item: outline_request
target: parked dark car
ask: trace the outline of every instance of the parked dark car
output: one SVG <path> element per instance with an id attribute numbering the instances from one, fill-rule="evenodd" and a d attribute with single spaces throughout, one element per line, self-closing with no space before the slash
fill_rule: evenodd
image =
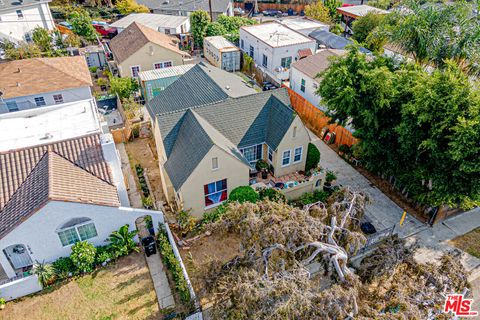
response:
<path id="1" fill-rule="evenodd" d="M 282 14 L 282 11 L 273 9 L 267 9 L 262 12 L 264 16 L 270 16 L 274 17 L 283 15 Z"/>
<path id="2" fill-rule="evenodd" d="M 148 257 L 151 255 L 156 254 L 156 243 L 154 238 L 152 237 L 154 236 L 147 236 L 149 237 L 142 238 L 141 241 L 143 247 L 146 255 Z"/>

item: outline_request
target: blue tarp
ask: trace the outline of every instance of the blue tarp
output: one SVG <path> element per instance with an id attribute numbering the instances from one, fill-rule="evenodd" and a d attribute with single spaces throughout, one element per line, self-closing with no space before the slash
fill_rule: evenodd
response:
<path id="1" fill-rule="evenodd" d="M 333 33 L 321 29 L 317 29 L 309 34 L 311 38 L 315 39 L 318 44 L 326 46 L 327 48 L 336 49 L 345 49 L 349 45 L 353 43 L 353 41 L 337 35 Z M 360 51 L 367 54 L 371 54 L 372 52 L 360 46 Z"/>

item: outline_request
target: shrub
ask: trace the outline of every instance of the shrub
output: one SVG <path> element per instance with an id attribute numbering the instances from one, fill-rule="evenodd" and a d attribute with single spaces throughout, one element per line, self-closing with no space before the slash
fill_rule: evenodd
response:
<path id="1" fill-rule="evenodd" d="M 332 171 L 327 171 L 325 179 L 326 183 L 330 183 L 335 180 L 337 179 L 337 178 L 334 172 Z"/>
<path id="2" fill-rule="evenodd" d="M 95 265 L 101 265 L 106 262 L 113 260 L 117 257 L 112 251 L 113 251 L 111 245 L 107 245 L 105 246 L 101 246 L 97 247 L 95 258 Z"/>
<path id="3" fill-rule="evenodd" d="M 143 207 L 147 209 L 151 209 L 154 208 L 154 203 L 153 199 L 151 195 L 146 196 L 148 197 L 142 196 L 142 203 Z"/>
<path id="4" fill-rule="evenodd" d="M 202 218 L 201 225 L 212 223 L 216 221 L 226 212 L 228 201 L 227 201 L 213 210 L 204 213 Z"/>
<path id="5" fill-rule="evenodd" d="M 261 159 L 257 161 L 255 167 L 257 171 L 262 171 L 264 169 L 268 170 L 269 168 L 269 164 L 265 161 Z"/>
<path id="6" fill-rule="evenodd" d="M 61 257 L 54 262 L 53 265 L 55 272 L 59 279 L 65 279 L 76 273 L 76 269 L 74 264 L 71 258 L 69 257 Z"/>
<path id="7" fill-rule="evenodd" d="M 94 66 L 90 67 L 89 68 L 90 72 L 93 73 L 97 73 L 98 67 Z"/>
<path id="8" fill-rule="evenodd" d="M 305 168 L 305 172 L 308 173 L 311 169 L 315 169 L 318 165 L 320 161 L 320 153 L 318 149 L 314 144 L 310 143 L 308 145 L 306 161 Z"/>
<path id="9" fill-rule="evenodd" d="M 126 255 L 133 251 L 139 252 L 139 249 L 134 240 L 133 240 L 137 233 L 137 230 L 129 231 L 129 225 L 127 224 L 123 226 L 117 231 L 113 231 L 107 240 L 111 242 L 112 250 L 116 252 L 117 256 L 121 256 Z"/>
<path id="10" fill-rule="evenodd" d="M 54 281 L 56 274 L 55 276 L 55 271 L 54 267 L 50 264 L 43 262 L 41 262 L 41 263 L 37 261 L 33 266 L 33 274 L 35 274 L 38 278 L 38 280 L 42 286 L 42 287 L 46 287 L 47 286 L 52 282 Z"/>
<path id="11" fill-rule="evenodd" d="M 72 246 L 72 252 L 70 257 L 78 270 L 84 273 L 93 271 L 95 259 L 96 252 L 96 248 L 90 243 L 86 241 L 78 242 Z"/>
<path id="12" fill-rule="evenodd" d="M 272 188 L 262 188 L 258 191 L 259 195 L 259 199 L 262 200 L 267 199 L 271 201 L 280 202 L 285 202 L 286 200 L 285 195 L 276 189 Z"/>
<path id="13" fill-rule="evenodd" d="M 232 190 L 230 194 L 229 199 L 231 201 L 238 201 L 239 203 L 250 202 L 254 203 L 258 201 L 259 200 L 259 196 L 257 192 L 252 188 L 249 186 L 241 186 Z"/>
<path id="14" fill-rule="evenodd" d="M 324 191 L 316 190 L 316 191 L 303 194 L 301 198 L 297 200 L 292 203 L 296 206 L 298 206 L 302 207 L 309 204 L 315 203 L 320 201 L 324 203 L 327 199 L 329 195 L 328 193 Z"/>
<path id="15" fill-rule="evenodd" d="M 140 135 L 140 125 L 137 124 L 132 127 L 132 134 L 133 138 L 138 138 Z"/>
<path id="16" fill-rule="evenodd" d="M 351 149 L 348 145 L 344 144 L 342 144 L 341 146 L 340 144 L 339 151 L 339 152 L 343 152 L 345 154 L 349 154 L 351 153 Z"/>
<path id="17" fill-rule="evenodd" d="M 194 229 L 196 225 L 196 221 L 195 220 L 188 211 L 182 210 L 177 215 L 177 221 L 180 228 L 180 233 L 181 231 L 182 236 L 185 236 Z"/>
<path id="18" fill-rule="evenodd" d="M 182 301 L 186 303 L 190 302 L 190 292 L 188 288 L 188 285 L 183 275 L 182 269 L 179 262 L 175 256 L 171 245 L 166 234 L 166 231 L 161 228 L 158 237 L 158 245 L 160 253 L 162 256 L 162 260 L 170 271 L 176 287 Z"/>
<path id="19" fill-rule="evenodd" d="M 6 301 L 5 298 L 0 298 L 0 306 L 5 306 L 6 305 Z"/>

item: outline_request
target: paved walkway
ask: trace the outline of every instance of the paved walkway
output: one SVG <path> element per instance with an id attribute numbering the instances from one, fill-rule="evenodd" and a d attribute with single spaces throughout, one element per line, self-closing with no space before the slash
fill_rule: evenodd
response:
<path id="1" fill-rule="evenodd" d="M 160 309 L 168 308 L 175 305 L 174 299 L 169 284 L 166 273 L 159 254 L 157 250 L 156 254 L 149 257 L 145 257 L 147 262 L 156 293 Z M 120 155 L 123 173 L 127 180 L 127 190 L 130 201 L 132 207 L 139 208 L 143 208 L 140 194 L 137 189 L 133 172 L 130 165 L 127 152 L 123 143 L 118 143 L 116 147 Z"/>
<path id="2" fill-rule="evenodd" d="M 315 146 L 319 148 L 321 155 L 320 165 L 328 170 L 334 171 L 337 177 L 337 184 L 344 186 L 349 186 L 356 190 L 361 190 L 369 194 L 372 200 L 365 208 L 365 214 L 378 231 L 396 225 L 396 232 L 410 243 L 416 242 L 419 247 L 415 258 L 421 262 L 435 262 L 446 251 L 455 249 L 447 241 L 464 234 L 480 226 L 480 209 L 476 209 L 458 216 L 454 217 L 432 227 L 422 223 L 412 216 L 408 215 L 402 227 L 398 226 L 404 209 L 400 207 L 373 185 L 369 181 L 322 141 L 311 132 Z M 467 270 L 471 272 L 470 280 L 472 281 L 480 277 L 480 260 L 466 253 L 462 254 L 462 262 Z"/>

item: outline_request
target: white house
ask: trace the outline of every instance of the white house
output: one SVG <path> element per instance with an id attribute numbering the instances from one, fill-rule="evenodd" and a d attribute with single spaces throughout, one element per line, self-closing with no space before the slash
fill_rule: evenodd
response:
<path id="1" fill-rule="evenodd" d="M 289 73 L 290 65 L 305 55 L 312 54 L 316 52 L 316 42 L 300 33 L 293 30 L 277 22 L 266 23 L 248 26 L 244 26 L 240 28 L 240 47 L 242 51 L 250 55 L 260 70 L 264 71 L 271 80 L 279 84 L 283 81 L 289 79 Z"/>
<path id="2" fill-rule="evenodd" d="M 122 207 L 107 163 L 102 153 L 98 135 L 91 135 L 50 144 L 21 149 L 0 154 L 0 164 L 10 164 L 0 166 L 0 277 L 4 282 L 18 278 L 28 276 L 28 272 L 36 261 L 52 262 L 60 257 L 70 255 L 72 245 L 79 241 L 89 241 L 96 246 L 105 245 L 105 241 L 112 231 L 118 230 L 122 225 L 129 224 L 131 230 L 136 228 L 135 223 L 138 218 L 150 215 L 154 226 L 163 223 L 163 214 L 160 212 Z M 12 293 L 0 285 L 0 295 L 8 300 L 18 297 L 18 293 Z"/>
<path id="3" fill-rule="evenodd" d="M 213 36 L 209 37 L 205 37 L 203 43 L 204 41 L 204 57 L 213 65 L 223 70 L 231 72 L 240 70 L 241 66 L 241 52 L 239 48 L 229 41 L 222 36 Z"/>
<path id="4" fill-rule="evenodd" d="M 308 17 L 304 16 L 293 16 L 291 17 L 287 17 L 277 20 L 280 23 L 306 36 L 307 36 L 312 32 L 316 30 L 324 30 L 329 31 L 329 25 Z"/>
<path id="5" fill-rule="evenodd" d="M 292 63 L 290 71 L 290 88 L 303 97 L 312 104 L 323 111 L 326 111 L 324 107 L 320 105 L 321 97 L 316 94 L 319 87 L 319 73 L 327 70 L 331 62 L 331 57 L 336 57 L 346 54 L 345 50 L 326 49 L 320 51 L 317 53 L 304 58 L 296 62 Z"/>
<path id="6" fill-rule="evenodd" d="M 117 28 L 119 33 L 128 27 L 131 23 L 135 22 L 140 23 L 150 28 L 165 34 L 169 34 L 176 35 L 185 34 L 190 32 L 190 21 L 189 17 L 185 16 L 176 16 L 163 14 L 145 13 L 132 13 L 115 22 L 111 24 L 111 26 Z"/>
<path id="7" fill-rule="evenodd" d="M 12 61 L 0 64 L 0 114 L 59 104 L 84 100 L 92 99 L 91 89 L 92 83 L 91 76 L 84 57 L 80 56 L 73 57 L 39 58 Z"/>
<path id="8" fill-rule="evenodd" d="M 37 27 L 41 27 L 47 30 L 54 30 L 55 26 L 53 18 L 48 4 L 52 0 L 2 0 L 0 3 L 0 42 L 4 39 L 17 43 L 25 41 L 31 41 L 32 31 Z"/>

